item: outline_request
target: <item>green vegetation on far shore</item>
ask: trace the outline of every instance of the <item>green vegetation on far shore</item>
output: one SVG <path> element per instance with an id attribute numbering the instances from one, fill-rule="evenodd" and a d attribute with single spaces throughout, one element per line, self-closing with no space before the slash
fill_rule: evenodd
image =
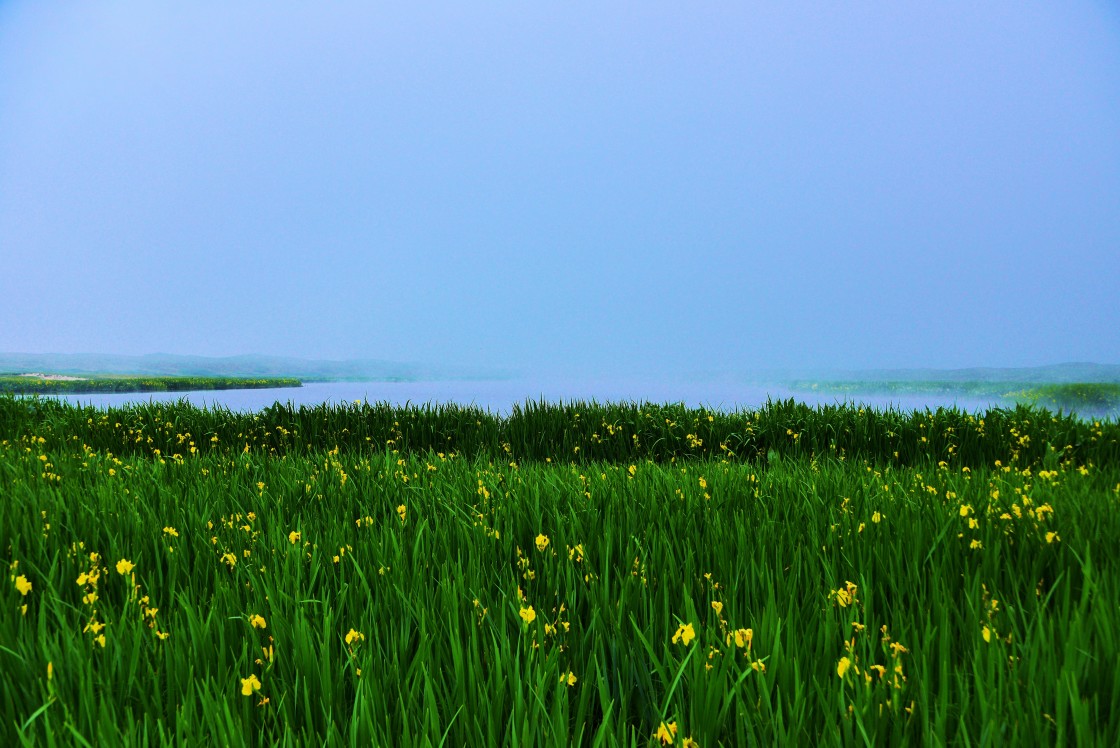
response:
<path id="1" fill-rule="evenodd" d="M 1039 385 L 1027 388 L 1013 395 L 1017 400 L 1053 410 L 1114 414 L 1120 413 L 1120 383 L 1070 383 Z"/>
<path id="2" fill-rule="evenodd" d="M 80 394 L 154 392 L 180 392 L 205 390 L 284 388 L 301 387 L 303 382 L 295 378 L 267 378 L 156 376 L 139 377 L 126 375 L 118 376 L 96 375 L 89 377 L 72 377 L 54 378 L 50 375 L 42 376 L 0 375 L 0 393 L 27 394 Z"/>
<path id="3" fill-rule="evenodd" d="M 789 383 L 790 388 L 796 391 L 833 394 L 855 397 L 862 395 L 925 395 L 960 396 L 976 398 L 990 398 L 994 401 L 1010 404 L 1020 403 L 1040 406 L 1054 411 L 1073 412 L 1096 417 L 1120 414 L 1120 382 L 1059 383 L 1051 384 L 987 381 L 916 381 L 894 380 L 872 381 L 797 381 Z"/>

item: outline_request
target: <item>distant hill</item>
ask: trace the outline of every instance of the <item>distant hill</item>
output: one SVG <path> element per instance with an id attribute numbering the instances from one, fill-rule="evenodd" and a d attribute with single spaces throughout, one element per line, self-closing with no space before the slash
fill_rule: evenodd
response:
<path id="1" fill-rule="evenodd" d="M 1048 366 L 999 368 L 995 367 L 982 367 L 958 369 L 885 369 L 862 372 L 850 372 L 852 378 L 882 381 L 936 381 L 959 382 L 993 382 L 1008 381 L 1028 383 L 1120 383 L 1120 365 L 1088 363 L 1063 363 Z"/>
<path id="2" fill-rule="evenodd" d="M 426 366 L 375 359 L 335 361 L 259 355 L 244 355 L 228 357 L 214 357 L 155 354 L 132 356 L 101 354 L 40 354 L 0 353 L 0 374 L 19 374 L 29 372 L 45 372 L 70 375 L 96 375 L 117 374 L 157 376 L 282 377 L 294 377 L 306 381 L 352 380 L 357 381 L 417 381 L 427 379 L 471 379 L 500 378 L 502 373 L 444 367 Z"/>
<path id="3" fill-rule="evenodd" d="M 817 369 L 756 371 L 753 376 L 756 381 L 779 383 L 810 380 L 821 382 L 883 382 L 1000 383 L 1045 384 L 1086 383 L 1120 383 L 1120 365 L 1089 363 L 1063 363 L 1052 365 L 1033 367 L 979 367 L 955 369 L 918 368 L 910 369 L 873 369 L 857 370 Z"/>

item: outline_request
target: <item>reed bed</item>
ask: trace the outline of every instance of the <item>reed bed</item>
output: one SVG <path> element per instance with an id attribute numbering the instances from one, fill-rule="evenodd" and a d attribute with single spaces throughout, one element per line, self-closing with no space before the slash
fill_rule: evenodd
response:
<path id="1" fill-rule="evenodd" d="M 569 463 L 698 460 L 758 461 L 774 454 L 795 458 L 832 458 L 899 466 L 945 462 L 952 466 L 992 465 L 996 460 L 1030 465 L 1066 461 L 1101 464 L 1120 462 L 1120 420 L 1085 420 L 1024 405 L 971 414 L 954 408 L 907 412 L 846 405 L 812 406 L 791 400 L 771 401 L 762 408 L 729 413 L 670 404 L 573 402 L 567 403 L 525 402 L 505 418 L 477 408 L 454 405 L 412 405 L 400 407 L 385 403 L 303 406 L 279 404 L 251 414 L 194 406 L 186 402 L 137 404 L 116 408 L 80 407 L 55 399 L 0 396 L 0 434 L 12 439 L 31 434 L 47 439 L 50 445 L 79 444 L 120 455 L 234 454 L 245 450 L 279 456 L 337 449 L 350 454 L 393 450 L 403 454 L 454 453 L 464 456 Z"/>

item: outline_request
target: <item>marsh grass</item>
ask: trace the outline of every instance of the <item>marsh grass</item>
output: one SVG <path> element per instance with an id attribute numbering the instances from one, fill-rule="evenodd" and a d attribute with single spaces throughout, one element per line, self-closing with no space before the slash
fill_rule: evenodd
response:
<path id="1" fill-rule="evenodd" d="M 528 401 L 504 417 L 473 407 L 454 405 L 395 405 L 363 402 L 346 405 L 274 405 L 252 414 L 194 406 L 186 402 L 137 404 L 116 408 L 80 407 L 49 398 L 0 396 L 0 434 L 12 438 L 31 434 L 44 437 L 51 446 L 81 444 L 120 455 L 233 454 L 246 450 L 279 456 L 337 449 L 350 454 L 393 449 L 403 454 L 454 453 L 464 456 L 569 463 L 726 459 L 739 462 L 759 460 L 772 454 L 807 459 L 828 457 L 898 466 L 944 461 L 953 466 L 989 465 L 1015 460 L 1025 466 L 1059 459 L 1100 464 L 1120 462 L 1120 421 L 1086 420 L 1025 405 L 972 414 L 953 408 L 919 411 L 879 410 L 851 405 L 811 406 L 791 400 L 771 401 L 761 408 L 728 413 L 669 404 L 572 402 L 554 403 Z"/>
<path id="2" fill-rule="evenodd" d="M 786 405 L 721 423 L 719 415 L 672 408 L 579 405 L 576 411 L 526 407 L 506 422 L 466 409 L 271 409 L 253 418 L 175 405 L 102 412 L 11 399 L 0 406 L 0 540 L 10 571 L 0 602 L 0 738 L 5 744 L 650 745 L 660 729 L 702 744 L 1112 744 L 1120 731 L 1120 673 L 1117 650 L 1120 475 L 1113 424 L 1089 425 L 1028 410 L 986 415 L 984 438 L 955 441 L 955 462 L 917 457 L 916 435 L 960 428 L 962 413 L 924 414 L 923 424 L 869 411 L 819 413 Z M 752 456 L 704 453 L 717 429 L 743 434 Z M 604 446 L 589 441 L 609 414 L 625 425 L 657 423 Z M 450 434 L 478 452 L 426 447 Z M 566 448 L 582 445 L 613 455 L 567 458 Z M 1074 448 L 1034 451 L 1041 434 Z M 840 440 L 846 452 L 814 448 Z M 990 450 L 1010 460 L 978 462 Z"/>

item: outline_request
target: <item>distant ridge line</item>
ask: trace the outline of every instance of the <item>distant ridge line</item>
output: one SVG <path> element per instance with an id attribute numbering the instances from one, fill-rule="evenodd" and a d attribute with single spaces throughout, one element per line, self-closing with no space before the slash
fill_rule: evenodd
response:
<path id="1" fill-rule="evenodd" d="M 518 373 L 496 368 L 427 365 L 378 359 L 322 360 L 283 356 L 248 354 L 219 357 L 157 353 L 138 355 L 83 353 L 48 354 L 0 353 L 0 374 L 17 374 L 38 371 L 69 375 L 210 376 L 251 377 L 294 377 L 306 381 L 326 380 L 383 381 L 462 380 L 494 380 L 515 377 Z M 823 382 L 975 382 L 1036 384 L 1091 383 L 1120 383 L 1120 365 L 1085 362 L 1068 362 L 1034 367 L 973 367 L 948 369 L 920 368 L 830 369 L 820 367 L 757 369 L 736 372 L 722 371 L 721 376 L 772 384 L 811 380 Z M 707 379 L 717 372 L 692 372 L 690 378 Z"/>
<path id="2" fill-rule="evenodd" d="M 954 369 L 935 369 L 927 368 L 905 369 L 876 369 L 861 371 L 849 371 L 843 373 L 854 379 L 865 379 L 873 381 L 920 381 L 927 380 L 957 382 L 983 381 L 988 382 L 1007 381 L 1031 383 L 1116 382 L 1120 382 L 1120 365 L 1100 364 L 1088 362 L 1071 362 L 1033 367 L 974 367 Z"/>
<path id="3" fill-rule="evenodd" d="M 767 384 L 810 381 L 831 382 L 932 382 L 955 383 L 971 382 L 1039 384 L 1092 383 L 1120 383 L 1120 365 L 1085 362 L 1068 362 L 1056 364 L 1030 367 L 976 367 L 939 369 L 930 367 L 916 368 L 892 368 L 846 369 L 820 367 L 756 369 L 746 374 L 755 382 Z"/>
<path id="4" fill-rule="evenodd" d="M 98 354 L 94 353 L 53 354 L 0 353 L 0 373 L 18 374 L 30 371 L 47 371 L 58 374 L 79 375 L 116 374 L 150 376 L 293 377 L 308 381 L 326 380 L 415 381 L 431 378 L 464 379 L 502 377 L 500 372 L 485 372 L 464 367 L 442 367 L 375 359 L 335 360 L 313 360 L 294 357 L 248 354 L 218 357 L 157 353 L 141 355 Z"/>

